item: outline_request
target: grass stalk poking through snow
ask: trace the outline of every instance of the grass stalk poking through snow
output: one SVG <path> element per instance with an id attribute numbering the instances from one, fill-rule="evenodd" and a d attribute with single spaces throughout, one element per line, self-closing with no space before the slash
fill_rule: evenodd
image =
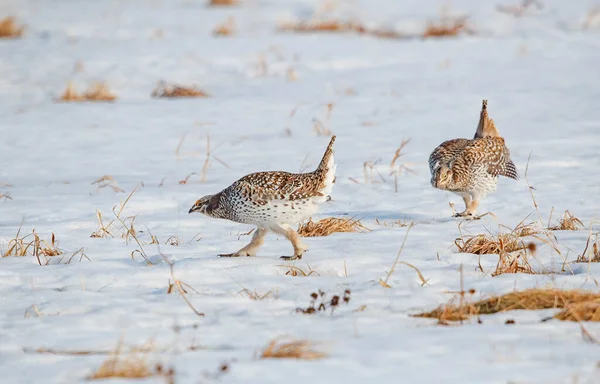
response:
<path id="1" fill-rule="evenodd" d="M 398 264 L 402 264 L 407 266 L 415 270 L 421 282 L 421 285 L 425 285 L 428 281 L 423 275 L 418 268 L 411 264 L 407 262 L 401 261 L 399 259 L 405 246 L 410 231 L 414 225 L 412 222 L 408 227 L 404 239 L 400 248 L 397 254 L 396 258 L 388 271 L 385 279 L 380 279 L 379 284 L 386 288 L 392 288 L 388 283 L 389 279 L 394 272 Z"/>

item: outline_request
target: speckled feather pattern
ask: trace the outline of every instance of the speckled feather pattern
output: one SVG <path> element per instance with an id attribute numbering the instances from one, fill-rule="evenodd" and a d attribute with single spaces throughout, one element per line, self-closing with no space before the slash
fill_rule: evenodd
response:
<path id="1" fill-rule="evenodd" d="M 518 179 L 518 174 L 515 166 L 510 157 L 510 153 L 502 137 L 486 137 L 471 139 L 456 139 L 447 141 L 438 146 L 429 157 L 429 165 L 432 176 L 432 185 L 436 188 L 435 179 L 437 172 L 443 165 L 452 171 L 452 178 L 445 189 L 455 192 L 464 192 L 477 195 L 481 197 L 495 190 L 499 175 L 511 178 Z"/>
<path id="2" fill-rule="evenodd" d="M 335 170 L 332 146 L 336 137 L 333 137 L 318 168 L 314 171 L 309 173 L 290 173 L 281 171 L 259 172 L 246 175 L 211 198 L 215 200 L 206 212 L 211 216 L 266 228 L 275 227 L 284 224 L 292 225 L 307 219 L 316 212 L 318 204 L 327 201 L 332 190 Z"/>

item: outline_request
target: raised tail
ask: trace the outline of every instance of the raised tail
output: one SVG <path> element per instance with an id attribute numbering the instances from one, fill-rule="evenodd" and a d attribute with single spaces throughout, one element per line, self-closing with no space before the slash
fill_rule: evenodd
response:
<path id="1" fill-rule="evenodd" d="M 319 179 L 319 192 L 325 196 L 329 196 L 331 194 L 335 181 L 335 177 L 336 165 L 334 160 L 334 156 L 333 145 L 337 136 L 332 136 L 332 137 L 326 149 L 322 159 L 314 174 L 316 174 Z"/>
<path id="2" fill-rule="evenodd" d="M 474 138 L 495 137 L 501 137 L 498 130 L 495 126 L 494 121 L 488 116 L 487 107 L 487 100 L 483 100 L 480 114 L 480 118 Z"/>
<path id="3" fill-rule="evenodd" d="M 331 139 L 326 149 L 322 159 L 317 169 L 317 171 L 324 171 L 326 172 L 331 166 L 334 162 L 333 157 L 334 152 L 333 149 L 333 145 L 336 139 L 336 138 L 335 134 Z"/>

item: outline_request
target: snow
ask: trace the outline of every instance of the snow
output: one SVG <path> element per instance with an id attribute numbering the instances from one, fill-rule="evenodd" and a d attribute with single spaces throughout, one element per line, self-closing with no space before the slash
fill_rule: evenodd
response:
<path id="1" fill-rule="evenodd" d="M 598 345 L 585 343 L 579 324 L 543 320 L 555 311 L 513 311 L 445 327 L 410 315 L 448 302 L 461 287 L 461 268 L 464 287 L 476 289 L 475 298 L 533 287 L 581 288 L 597 291 L 599 266 L 572 263 L 584 248 L 590 231 L 556 232 L 559 247 L 574 273 L 551 248 L 539 243 L 538 261 L 559 273 L 548 275 L 506 274 L 491 278 L 498 257 L 458 254 L 452 243 L 461 234 L 477 234 L 538 219 L 526 181 L 501 179 L 497 192 L 484 199 L 479 212 L 494 212 L 478 221 L 461 224 L 451 217 L 450 201 L 462 209 L 460 197 L 430 187 L 427 156 L 441 141 L 473 135 L 482 98 L 489 99 L 489 113 L 505 138 L 522 177 L 531 154 L 528 175 L 544 222 L 553 208 L 555 221 L 567 208 L 587 226 L 599 219 L 600 59 L 599 28 L 581 28 L 594 1 L 546 1 L 520 18 L 497 12 L 495 2 L 453 1 L 450 13 L 468 16 L 477 34 L 438 40 L 384 40 L 350 34 L 303 35 L 277 32 L 274 27 L 282 20 L 308 17 L 322 2 L 249 0 L 240 7 L 208 9 L 203 1 L 40 1 L 13 0 L 0 4 L 0 16 L 13 14 L 28 27 L 22 40 L 0 40 L 0 163 L 0 191 L 13 197 L 0 203 L 0 249 L 4 254 L 22 223 L 21 235 L 35 231 L 47 242 L 53 232 L 67 257 L 53 256 L 49 266 L 38 266 L 35 256 L 0 258 L 0 375 L 5 383 L 67 383 L 84 381 L 107 357 L 102 355 L 76 356 L 31 353 L 35 349 L 111 351 L 122 337 L 124 346 L 155 345 L 146 358 L 174 368 L 177 383 L 211 382 L 221 362 L 230 362 L 230 370 L 217 380 L 229 383 L 381 382 L 598 383 Z M 310 251 L 294 266 L 317 272 L 307 277 L 285 275 L 288 268 L 277 256 L 291 254 L 289 242 L 270 233 L 258 257 L 222 259 L 215 255 L 234 251 L 248 243 L 250 227 L 186 213 L 197 198 L 220 190 L 247 173 L 262 170 L 295 170 L 315 168 L 330 138 L 314 134 L 315 117 L 336 134 L 337 180 L 330 203 L 323 205 L 315 219 L 332 216 L 361 218 L 371 233 L 338 233 L 327 237 L 305 239 Z M 436 20 L 441 3 L 430 1 L 357 0 L 342 3 L 329 12 L 398 31 L 419 31 L 428 20 Z M 272 340 L 284 336 L 312 341 L 329 356 L 315 361 L 257 359 L 257 355 Z M 114 222 L 115 238 L 90 238 L 98 228 L 97 211 L 108 221 L 137 185 L 121 216 L 132 218 L 144 251 L 155 264 L 149 267 L 135 250 L 141 247 L 133 240 L 120 238 L 125 228 Z M 70 80 L 80 89 L 102 80 L 120 97 L 115 103 L 55 103 Z M 333 313 L 297 314 L 318 288 L 332 295 L 351 289 L 351 300 Z M 150 93 L 160 80 L 199 87 L 213 96 L 207 99 L 151 100 Z M 417 267 L 428 281 L 424 286 L 413 269 L 399 264 L 385 288 L 378 283 L 392 265 L 408 228 L 377 225 L 375 220 L 415 222 L 400 259 Z M 197 317 L 177 292 L 167 294 L 171 270 L 160 254 L 174 262 L 174 276 L 196 289 L 186 296 L 205 317 Z M 388 165 L 402 140 L 410 138 L 400 162 L 416 172 L 399 175 L 397 193 Z M 240 33 L 230 38 L 213 38 L 211 30 L 230 16 L 234 16 Z M 124 193 L 90 184 L 104 175 L 111 175 Z M 213 155 L 203 184 L 199 177 L 205 160 L 208 134 Z M 364 163 L 376 162 L 372 183 L 364 183 Z M 240 293 L 243 288 L 273 297 L 255 301 Z M 88 259 L 65 261 L 82 246 Z M 600 338 L 600 325 L 586 322 L 585 329 Z M 163 244 L 172 235 L 182 240 L 178 247 Z M 295 83 L 286 80 L 289 67 L 299 76 Z M 161 247 L 151 244 L 150 233 L 159 239 Z M 326 104 L 334 104 L 328 121 Z M 194 172 L 186 184 L 178 183 Z"/>

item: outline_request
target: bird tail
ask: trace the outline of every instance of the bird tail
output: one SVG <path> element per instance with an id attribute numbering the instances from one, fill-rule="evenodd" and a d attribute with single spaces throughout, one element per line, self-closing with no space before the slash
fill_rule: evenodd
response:
<path id="1" fill-rule="evenodd" d="M 331 139 L 329 143 L 321 161 L 315 172 L 317 174 L 321 177 L 321 183 L 322 187 L 319 192 L 326 196 L 330 195 L 335 181 L 335 177 L 336 165 L 334 160 L 334 156 L 333 145 L 336 139 L 335 134 Z"/>
<path id="2" fill-rule="evenodd" d="M 501 137 L 495 125 L 493 120 L 488 116 L 487 107 L 487 100 L 483 100 L 482 104 L 482 108 L 480 114 L 480 118 L 474 138 L 497 137 Z"/>

